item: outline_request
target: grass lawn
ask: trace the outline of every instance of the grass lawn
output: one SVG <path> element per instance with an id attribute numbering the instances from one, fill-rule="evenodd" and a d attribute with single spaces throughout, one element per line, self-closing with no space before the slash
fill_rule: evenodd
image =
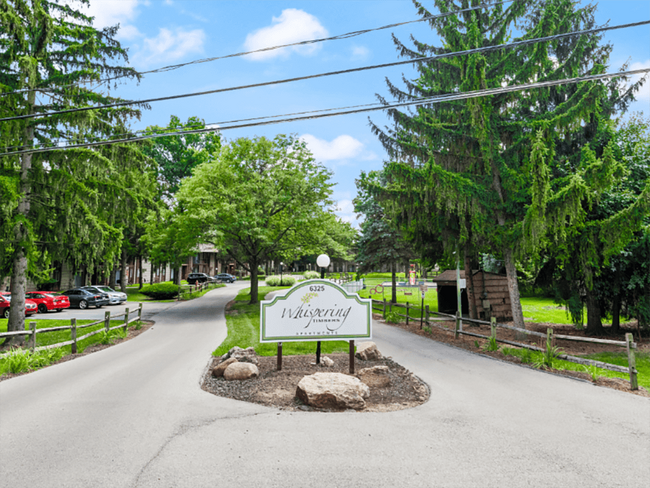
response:
<path id="1" fill-rule="evenodd" d="M 258 355 L 265 356 L 273 356 L 277 354 L 277 343 L 260 343 L 260 304 L 249 305 L 250 297 L 250 287 L 240 291 L 231 310 L 226 314 L 228 333 L 226 340 L 213 352 L 213 356 L 219 356 L 228 352 L 232 347 L 237 346 L 242 348 L 253 347 Z M 315 354 L 316 342 L 283 342 L 283 355 Z M 349 345 L 347 341 L 321 341 L 321 350 L 323 354 L 339 352 L 345 353 L 349 351 Z M 272 287 L 264 286 L 259 288 L 259 297 L 261 301 L 271 291 L 290 288 L 288 287 Z"/>
<path id="2" fill-rule="evenodd" d="M 163 303 L 176 301 L 176 299 L 158 300 L 154 300 L 147 296 L 140 293 L 139 289 L 139 285 L 135 285 L 127 287 L 126 292 L 128 302 L 150 302 Z M 225 287 L 225 284 L 215 284 L 200 292 L 195 292 L 190 295 L 189 293 L 183 295 L 182 299 L 185 300 L 197 298 L 202 296 L 209 291 L 216 288 Z M 189 291 L 190 286 L 184 279 L 181 283 L 181 288 L 182 292 Z M 171 281 L 166 283 L 172 283 Z"/>
<path id="3" fill-rule="evenodd" d="M 568 361 L 557 359 L 553 361 L 553 368 L 559 370 L 565 370 L 583 372 L 589 373 L 595 377 L 619 378 L 629 381 L 629 374 L 612 371 L 595 367 L 588 367 Z M 638 385 L 650 390 L 650 353 L 635 353 L 638 383 Z M 606 352 L 602 353 L 580 356 L 587 359 L 591 359 L 621 366 L 628 367 L 627 352 Z M 527 361 L 535 365 L 535 360 L 541 357 L 541 353 L 534 351 L 526 351 L 523 349 L 504 347 L 500 349 L 502 353 L 522 358 L 527 357 Z"/>
<path id="4" fill-rule="evenodd" d="M 32 354 L 29 350 L 19 351 L 0 356 L 0 375 L 10 372 L 16 373 L 32 369 L 38 369 L 58 360 L 65 356 L 71 354 L 71 346 L 69 345 L 51 350 L 36 352 Z M 125 335 L 122 329 L 117 329 L 108 333 L 100 333 L 77 342 L 77 352 L 82 353 L 86 347 L 98 344 L 111 342 L 116 337 Z M 66 330 L 41 333 L 36 335 L 36 347 L 54 344 L 71 340 L 71 330 Z M 26 320 L 26 331 L 30 322 L 36 322 L 37 329 L 65 326 L 70 326 L 70 320 Z M 77 330 L 77 337 L 82 336 L 90 332 L 103 329 L 103 323 Z M 0 319 L 0 332 L 7 332 L 7 319 Z M 77 320 L 77 326 L 94 322 L 93 320 Z M 122 324 L 123 320 L 117 319 L 110 322 L 111 327 Z M 140 323 L 134 322 L 129 327 L 137 327 Z"/>

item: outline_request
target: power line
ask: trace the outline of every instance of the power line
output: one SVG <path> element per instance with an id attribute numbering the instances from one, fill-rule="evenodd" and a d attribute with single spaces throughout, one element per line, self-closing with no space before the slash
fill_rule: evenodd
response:
<path id="1" fill-rule="evenodd" d="M 222 56 L 199 59 L 184 63 L 166 66 L 147 71 L 139 72 L 140 75 L 168 72 L 174 70 L 190 65 L 206 63 L 224 59 L 271 51 L 284 48 L 311 44 L 334 40 L 347 39 L 368 33 L 420 22 L 442 18 L 457 14 L 514 2 L 515 0 L 508 0 L 506 1 L 491 3 L 485 3 L 477 6 L 434 15 L 427 16 L 420 19 L 391 24 L 374 28 L 354 31 L 329 37 L 302 41 L 281 45 L 257 49 L 257 50 L 235 53 Z M 10 92 L 0 93 L 0 96 L 3 96 L 34 91 L 45 91 L 48 87 L 32 88 L 27 88 Z M 114 77 L 96 81 L 99 85 L 125 77 L 126 75 L 122 75 Z M 74 83 L 58 87 L 63 88 L 79 85 L 81 83 Z"/>
<path id="2" fill-rule="evenodd" d="M 128 142 L 134 142 L 162 137 L 177 136 L 245 128 L 291 122 L 354 114 L 410 106 L 426 105 L 481 97 L 532 89 L 584 82 L 649 73 L 650 68 L 578 77 L 569 79 L 555 80 L 480 90 L 462 93 L 455 93 L 420 99 L 415 101 L 402 102 L 390 104 L 381 104 L 375 107 L 369 106 L 378 104 L 369 104 L 353 110 L 345 110 L 340 108 L 306 112 L 307 115 L 280 119 L 282 116 L 260 117 L 276 119 L 240 124 L 239 122 L 255 119 L 243 119 L 239 121 L 232 121 L 238 125 L 211 127 L 160 134 L 153 134 L 116 140 L 107 140 L 63 146 L 0 153 L 0 156 L 8 156 L 29 153 L 37 153 L 86 147 L 93 147 Z M 215 126 L 223 123 L 209 124 L 207 125 Z"/>
<path id="3" fill-rule="evenodd" d="M 93 107 L 83 107 L 40 114 L 28 114 L 19 116 L 0 118 L 0 122 L 14 120 L 42 117 L 86 111 L 120 107 L 125 106 L 173 100 L 259 87 L 275 85 L 324 77 L 345 74 L 414 63 L 418 63 L 452 57 L 524 46 L 531 44 L 555 40 L 575 36 L 638 26 L 650 24 L 650 20 L 608 27 L 604 27 L 550 36 L 519 41 L 512 43 L 441 54 L 439 55 L 389 63 L 385 64 L 368 66 L 318 74 L 259 83 L 191 93 L 134 101 L 129 101 Z"/>

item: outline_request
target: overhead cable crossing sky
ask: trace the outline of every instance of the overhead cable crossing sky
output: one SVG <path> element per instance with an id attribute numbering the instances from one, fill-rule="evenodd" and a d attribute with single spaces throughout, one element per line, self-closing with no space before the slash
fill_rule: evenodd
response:
<path id="1" fill-rule="evenodd" d="M 187 98 L 260 87 L 276 85 L 306 80 L 352 73 L 370 70 L 410 64 L 426 62 L 440 59 L 498 50 L 515 48 L 537 43 L 551 41 L 569 37 L 640 26 L 650 24 L 650 19 L 640 22 L 603 27 L 538 38 L 524 40 L 511 43 L 448 53 L 432 56 L 389 63 L 335 71 L 265 82 L 191 93 L 155 98 L 121 102 L 99 106 L 81 107 L 40 114 L 28 114 L 19 116 L 0 118 L 0 122 L 14 120 L 44 117 L 55 115 L 119 107 Z"/>

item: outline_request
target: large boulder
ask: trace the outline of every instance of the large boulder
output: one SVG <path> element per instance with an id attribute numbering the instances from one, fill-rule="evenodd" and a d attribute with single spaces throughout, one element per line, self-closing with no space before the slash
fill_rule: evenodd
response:
<path id="1" fill-rule="evenodd" d="M 259 371 L 256 365 L 249 363 L 238 362 L 234 362 L 228 366 L 225 370 L 223 374 L 224 378 L 229 381 L 242 380 L 246 380 L 250 378 L 259 376 Z"/>
<path id="2" fill-rule="evenodd" d="M 365 408 L 365 398 L 368 398 L 370 391 L 367 385 L 363 383 L 357 378 L 339 373 L 315 373 L 315 374 L 303 377 L 297 387 L 296 395 L 301 401 L 307 405 L 318 408 L 351 409 L 359 410 Z"/>
<path id="3" fill-rule="evenodd" d="M 256 365 L 258 364 L 258 359 L 253 347 L 249 347 L 245 349 L 235 346 L 229 350 L 226 354 L 222 356 L 222 360 L 233 358 L 240 362 L 245 362 L 252 363 Z"/>
<path id="4" fill-rule="evenodd" d="M 376 344 L 373 342 L 363 342 L 357 345 L 357 350 L 355 355 L 357 359 L 364 360 L 377 360 L 382 358 L 382 354 L 377 348 Z"/>
<path id="5" fill-rule="evenodd" d="M 222 377 L 224 372 L 229 365 L 233 363 L 238 362 L 237 359 L 233 358 L 229 358 L 224 361 L 223 361 L 215 367 L 213 368 L 212 372 L 212 376 L 215 377 Z"/>
<path id="6" fill-rule="evenodd" d="M 389 368 L 386 366 L 375 366 L 363 369 L 358 372 L 357 376 L 360 380 L 371 388 L 384 388 L 390 386 L 391 382 L 389 374 Z"/>

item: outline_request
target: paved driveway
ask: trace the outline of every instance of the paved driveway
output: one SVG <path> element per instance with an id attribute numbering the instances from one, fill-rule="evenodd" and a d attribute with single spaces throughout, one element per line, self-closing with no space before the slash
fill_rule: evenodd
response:
<path id="1" fill-rule="evenodd" d="M 286 412 L 213 396 L 198 388 L 211 351 L 226 337 L 223 307 L 245 283 L 231 287 L 215 290 L 198 300 L 180 303 L 158 313 L 153 329 L 124 344 L 37 372 L 0 383 L 0 482 L 12 487 L 323 487 L 394 487 L 398 486 L 489 487 L 554 486 L 581 487 L 644 486 L 650 477 L 650 402 L 646 399 L 474 355 L 386 326 L 375 326 L 375 340 L 382 351 L 415 372 L 431 386 L 431 400 L 418 408 L 382 414 Z"/>

